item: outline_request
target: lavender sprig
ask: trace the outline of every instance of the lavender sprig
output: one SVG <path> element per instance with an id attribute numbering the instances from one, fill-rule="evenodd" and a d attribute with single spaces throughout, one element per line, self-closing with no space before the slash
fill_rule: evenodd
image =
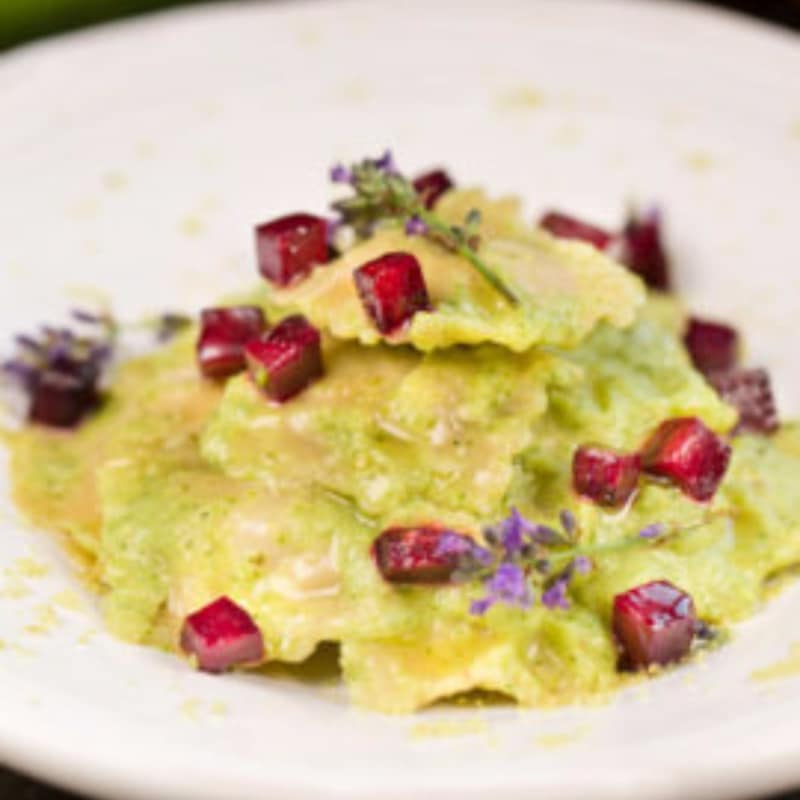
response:
<path id="1" fill-rule="evenodd" d="M 169 313 L 138 323 L 122 325 L 110 313 L 77 308 L 69 312 L 74 323 L 71 327 L 43 325 L 35 334 L 20 334 L 14 337 L 15 349 L 11 357 L 0 364 L 0 378 L 20 390 L 27 399 L 29 420 L 57 427 L 70 427 L 99 405 L 101 398 L 100 388 L 105 372 L 115 353 L 122 330 L 143 327 L 154 330 L 156 341 L 163 344 L 192 321 L 181 314 Z"/>
<path id="2" fill-rule="evenodd" d="M 165 312 L 158 316 L 154 322 L 156 342 L 163 344 L 169 342 L 179 333 L 188 327 L 192 322 L 192 318 L 186 315 L 174 312 Z"/>
<path id="3" fill-rule="evenodd" d="M 76 308 L 71 314 L 76 321 L 94 328 L 91 335 L 64 327 L 42 326 L 37 334 L 20 334 L 15 337 L 16 351 L 12 357 L 2 364 L 2 373 L 26 391 L 30 391 L 45 372 L 67 373 L 78 377 L 88 385 L 96 383 L 111 357 L 117 333 L 117 325 L 109 314 L 99 314 Z"/>
<path id="4" fill-rule="evenodd" d="M 508 517 L 484 529 L 483 534 L 486 545 L 466 544 L 463 536 L 456 536 L 449 545 L 445 540 L 441 546 L 448 549 L 448 554 L 456 557 L 459 565 L 454 577 L 458 582 L 480 581 L 485 589 L 485 596 L 471 602 L 470 613 L 483 616 L 495 603 L 521 608 L 530 608 L 538 597 L 544 607 L 552 610 L 570 608 L 568 589 L 576 576 L 586 576 L 594 567 L 592 557 L 639 546 L 651 546 L 666 541 L 677 533 L 696 528 L 708 522 L 710 514 L 698 523 L 670 527 L 663 523 L 650 524 L 635 534 L 613 542 L 580 545 L 580 525 L 572 512 L 565 510 L 558 515 L 561 530 L 529 521 L 516 508 L 512 508 Z"/>
<path id="5" fill-rule="evenodd" d="M 348 167 L 342 164 L 335 165 L 330 172 L 331 181 L 352 187 L 353 194 L 334 203 L 333 208 L 339 213 L 342 223 L 352 227 L 361 238 L 369 238 L 379 223 L 388 221 L 401 224 L 409 235 L 424 236 L 462 257 L 511 305 L 519 304 L 518 298 L 505 282 L 478 254 L 480 214 L 477 210 L 469 211 L 462 226 L 451 226 L 426 207 L 414 188 L 413 184 L 398 171 L 390 150 L 378 159 L 365 159 Z"/>

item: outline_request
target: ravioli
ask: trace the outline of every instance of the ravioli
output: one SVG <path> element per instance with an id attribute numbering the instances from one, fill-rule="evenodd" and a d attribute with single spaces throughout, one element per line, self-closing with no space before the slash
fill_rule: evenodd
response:
<path id="1" fill-rule="evenodd" d="M 693 366 L 682 341 L 686 312 L 672 297 L 645 292 L 639 279 L 588 245 L 556 239 L 524 223 L 515 198 L 491 200 L 478 190 L 447 192 L 435 212 L 454 226 L 474 207 L 482 212 L 480 255 L 518 292 L 520 303 L 512 307 L 459 256 L 429 241 L 386 226 L 293 288 L 260 290 L 245 299 L 263 305 L 272 324 L 289 313 L 304 313 L 321 331 L 324 374 L 285 403 L 273 403 L 245 372 L 222 383 L 203 379 L 196 364 L 194 328 L 165 349 L 120 366 L 104 407 L 73 433 L 31 426 L 11 436 L 14 498 L 35 524 L 61 533 L 86 562 L 111 630 L 123 639 L 178 651 L 181 627 L 191 613 L 226 595 L 250 615 L 271 662 L 304 662 L 324 643 L 339 643 L 343 676 L 355 704 L 384 713 L 407 713 L 473 689 L 497 692 L 525 706 L 546 706 L 596 698 L 625 683 L 610 620 L 615 595 L 652 580 L 668 580 L 691 594 L 701 620 L 721 628 L 756 611 L 771 586 L 800 561 L 800 516 L 796 475 L 800 474 L 800 426 L 785 424 L 775 436 L 732 435 L 738 417 Z M 572 575 L 568 606 L 497 602 L 482 616 L 471 609 L 489 590 L 488 575 L 449 574 L 444 581 L 399 584 L 383 571 L 376 539 L 389 528 L 451 529 L 489 546 L 492 525 L 512 509 L 555 528 L 567 508 L 575 519 L 574 541 L 527 567 L 551 578 L 579 552 L 594 562 L 592 572 Z M 732 444 L 732 462 L 712 502 L 698 504 L 668 482 L 643 479 L 625 507 L 609 510 L 575 494 L 571 458 L 587 442 L 637 453 L 658 423 L 679 417 L 695 417 Z M 393 249 L 409 251 L 420 260 L 433 305 L 397 334 L 382 337 L 366 314 L 353 285 L 353 269 Z M 669 533 L 654 542 L 637 535 L 655 523 Z"/>
<path id="2" fill-rule="evenodd" d="M 315 271 L 310 278 L 291 288 L 270 290 L 268 303 L 305 314 L 314 324 L 339 338 L 371 346 L 383 340 L 393 344 L 409 344 L 424 352 L 460 345 L 496 344 L 520 353 L 536 345 L 575 346 L 602 320 L 620 328 L 630 324 L 644 299 L 644 290 L 638 278 L 595 249 L 583 243 L 559 240 L 542 231 L 527 228 L 515 217 L 516 205 L 512 202 L 488 213 L 488 231 L 498 231 L 498 237 L 485 236 L 479 254 L 512 286 L 520 301 L 513 307 L 461 257 L 424 238 L 408 236 L 398 229 L 384 228 L 331 263 Z M 384 338 L 364 311 L 353 280 L 353 271 L 368 261 L 393 250 L 413 253 L 421 264 L 433 310 L 416 314 L 407 328 Z M 489 204 L 482 196 L 465 195 L 472 205 Z M 457 207 L 461 194 L 453 192 L 447 201 Z"/>
<path id="3" fill-rule="evenodd" d="M 123 639 L 172 647 L 180 621 L 193 610 L 226 593 L 252 609 L 270 653 L 276 660 L 301 661 L 311 655 L 321 641 L 340 639 L 347 631 L 348 607 L 340 586 L 338 540 L 356 536 L 365 524 L 341 501 L 309 488 L 276 494 L 259 483 L 228 478 L 200 460 L 196 449 L 182 460 L 167 458 L 110 463 L 100 474 L 104 523 L 101 545 L 101 570 L 105 587 L 104 610 L 109 627 Z"/>
<path id="4" fill-rule="evenodd" d="M 533 351 L 518 355 L 490 346 L 475 349 L 457 348 L 422 356 L 409 349 L 383 346 L 365 349 L 357 345 L 330 341 L 323 350 L 327 374 L 301 395 L 286 405 L 269 404 L 247 377 L 231 380 L 201 442 L 205 457 L 232 476 L 256 479 L 274 488 L 314 483 L 345 495 L 368 513 L 387 520 L 412 519 L 427 507 L 473 514 L 479 518 L 497 513 L 512 476 L 512 458 L 530 442 L 532 422 L 546 410 L 548 385 L 569 380 L 574 370 L 553 356 Z"/>
<path id="5" fill-rule="evenodd" d="M 193 361 L 194 335 L 188 332 L 172 346 L 158 353 L 129 361 L 115 376 L 114 391 L 108 395 L 100 413 L 86 421 L 78 435 L 55 432 L 47 428 L 29 427 L 11 435 L 14 500 L 26 510 L 34 524 L 60 530 L 75 553 L 92 563 L 96 557 L 102 521 L 97 485 L 97 473 L 104 463 L 117 457 L 128 458 L 138 453 L 169 452 L 197 439 L 209 414 L 218 402 L 220 388 L 213 383 L 199 381 Z"/>

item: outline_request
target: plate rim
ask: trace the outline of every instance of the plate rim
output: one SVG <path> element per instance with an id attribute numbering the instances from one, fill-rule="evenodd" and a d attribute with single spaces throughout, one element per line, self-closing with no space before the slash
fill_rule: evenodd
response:
<path id="1" fill-rule="evenodd" d="M 118 764 L 93 762 L 92 752 L 66 736 L 54 750 L 52 735 L 33 727 L 21 738 L 18 731 L 7 728 L 5 714 L 0 717 L 0 759 L 13 768 L 78 792 L 136 800 L 157 796 L 164 799 L 185 797 L 186 783 L 165 784 L 162 778 L 129 774 L 120 795 L 119 776 L 113 773 Z M 202 4 L 158 11 L 35 42 L 11 49 L 0 55 L 0 86 L 7 71 L 27 68 L 28 63 L 80 50 L 86 42 L 128 37 L 137 29 L 143 32 L 164 25 L 183 24 L 199 17 L 240 15 L 245 19 L 254 7 L 247 2 L 227 4 Z M 671 797 L 678 788 L 699 798 L 716 796 L 721 792 L 730 798 L 751 795 L 754 773 L 759 771 L 760 790 L 781 790 L 800 778 L 800 766 L 786 763 L 799 751 L 786 744 L 783 749 L 761 755 L 759 760 L 736 762 L 727 773 L 710 776 L 697 771 L 683 777 L 680 785 L 668 781 L 660 787 L 654 785 L 648 798 Z M 768 22 L 753 19 L 739 12 L 707 6 L 697 6 L 684 0 L 647 4 L 647 13 L 703 20 L 726 28 L 722 36 L 742 36 L 754 43 L 760 39 L 765 48 L 789 45 L 796 49 L 800 39 L 797 34 Z M 246 793 L 242 797 L 255 797 L 257 793 L 272 792 L 283 800 L 331 797 L 374 797 L 367 786 L 324 787 L 323 775 L 311 781 L 273 784 L 261 783 L 241 787 Z M 514 797 L 545 790 L 551 800 L 575 796 L 574 787 L 545 786 L 512 781 L 491 786 L 436 788 L 436 798 L 479 798 L 491 789 Z M 640 796 L 641 784 L 629 776 L 620 781 L 610 780 L 593 798 L 623 800 Z M 326 0 L 284 0 L 259 8 L 256 13 L 306 13 L 330 5 Z M 561 6 L 591 4 L 608 7 L 610 13 L 637 7 L 640 13 L 645 3 L 635 0 L 560 0 Z M 220 787 L 208 785 L 194 794 L 193 800 L 220 798 Z M 407 785 L 384 797 L 407 797 L 431 787 Z M 526 0 L 501 0 L 508 6 L 523 6 Z M 367 4 L 361 0 L 345 0 L 353 8 Z M 554 5 L 559 0 L 536 0 L 540 4 Z M 390 0 L 381 0 L 381 6 L 390 7 Z M 371 9 L 380 6 L 373 0 Z"/>

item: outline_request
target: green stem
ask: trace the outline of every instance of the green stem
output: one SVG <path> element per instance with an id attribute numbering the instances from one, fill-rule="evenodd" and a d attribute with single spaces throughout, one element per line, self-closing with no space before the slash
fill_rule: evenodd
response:
<path id="1" fill-rule="evenodd" d="M 649 540 L 638 537 L 626 538 L 613 542 L 576 547 L 552 553 L 549 557 L 550 562 L 563 561 L 569 561 L 578 556 L 585 556 L 605 554 L 622 550 L 635 545 L 648 545 L 652 546 L 656 541 L 660 541 L 663 537 L 658 540 Z"/>
<path id="2" fill-rule="evenodd" d="M 577 556 L 599 555 L 622 550 L 636 545 L 651 546 L 662 543 L 679 534 L 698 529 L 704 526 L 716 517 L 727 516 L 721 512 L 709 512 L 704 518 L 696 522 L 674 527 L 653 540 L 639 536 L 627 537 L 616 541 L 576 547 L 556 552 L 549 557 L 550 561 L 568 561 Z"/>
<path id="3" fill-rule="evenodd" d="M 497 274 L 487 265 L 483 261 L 474 250 L 465 244 L 459 242 L 454 245 L 455 252 L 469 262 L 483 278 L 513 306 L 519 305 L 519 301 L 515 294 Z M 414 213 L 429 229 L 449 239 L 454 238 L 450 226 L 442 222 L 433 214 L 422 208 L 417 208 Z"/>

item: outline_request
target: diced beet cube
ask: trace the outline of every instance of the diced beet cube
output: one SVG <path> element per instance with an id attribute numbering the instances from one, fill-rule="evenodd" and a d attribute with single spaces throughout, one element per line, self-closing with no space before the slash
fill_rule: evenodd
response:
<path id="1" fill-rule="evenodd" d="M 780 425 L 774 397 L 768 372 L 760 368 L 745 369 L 740 368 L 710 372 L 708 379 L 723 399 L 739 411 L 739 422 L 735 431 L 767 434 L 775 432 Z"/>
<path id="2" fill-rule="evenodd" d="M 253 305 L 204 309 L 201 313 L 201 327 L 197 343 L 197 358 L 202 374 L 210 378 L 220 378 L 230 376 L 245 369 L 244 345 L 249 341 L 262 335 L 267 325 L 262 309 Z"/>
<path id="3" fill-rule="evenodd" d="M 286 286 L 306 277 L 315 266 L 326 262 L 328 256 L 327 223 L 325 219 L 310 214 L 296 213 L 262 224 L 256 228 L 256 243 L 259 269 L 263 277 L 280 286 Z"/>
<path id="4" fill-rule="evenodd" d="M 656 211 L 649 214 L 641 217 L 632 216 L 627 222 L 619 239 L 620 251 L 620 260 L 634 272 L 638 274 L 649 287 L 667 292 L 671 285 L 668 258 L 662 241 L 660 216 Z"/>
<path id="5" fill-rule="evenodd" d="M 602 506 L 619 507 L 625 505 L 637 489 L 641 470 L 640 456 L 635 453 L 623 453 L 610 449 L 589 445 L 585 445 L 578 448 L 574 454 L 572 467 L 573 485 L 576 492 Z"/>
<path id="6" fill-rule="evenodd" d="M 417 312 L 429 309 L 430 305 L 426 284 L 419 262 L 413 254 L 402 252 L 391 252 L 369 262 L 354 271 L 354 280 L 363 304 L 379 330 L 384 334 L 391 333 L 409 321 Z"/>
<path id="7" fill-rule="evenodd" d="M 658 665 L 664 665 L 678 661 L 689 653 L 697 624 L 695 609 L 691 596 L 663 579 L 638 586 L 615 596 L 613 606 L 613 632 L 623 654 L 623 663 L 627 668 L 640 669 Z"/>
<path id="8" fill-rule="evenodd" d="M 538 225 L 559 238 L 579 240 L 590 244 L 603 251 L 612 242 L 612 235 L 601 228 L 568 215 L 555 211 L 550 211 L 543 215 Z"/>
<path id="9" fill-rule="evenodd" d="M 690 497 L 701 502 L 709 501 L 715 494 L 727 470 L 731 456 L 731 448 L 725 441 L 708 428 L 698 418 L 677 418 L 663 422 L 650 437 L 641 452 L 643 470 L 649 475 L 669 480 Z"/>
<path id="10" fill-rule="evenodd" d="M 30 421 L 54 427 L 70 427 L 78 423 L 89 412 L 95 408 L 99 400 L 96 386 L 97 370 L 80 368 L 70 372 L 59 369 L 47 369 L 33 376 L 29 390 L 31 397 L 29 416 Z"/>
<path id="11" fill-rule="evenodd" d="M 386 582 L 402 584 L 443 584 L 449 582 L 454 571 L 458 568 L 460 556 L 475 544 L 470 537 L 437 527 L 423 526 L 410 528 L 390 528 L 381 533 L 373 545 L 373 554 L 379 570 Z M 463 542 L 463 550 L 453 546 L 454 542 Z"/>
<path id="12" fill-rule="evenodd" d="M 258 339 L 251 340 L 245 347 L 245 355 L 249 371 L 254 381 L 268 397 L 281 403 L 296 395 L 324 373 L 321 350 L 321 337 L 319 331 L 302 316 L 295 315 L 285 319 L 267 334 Z"/>
<path id="13" fill-rule="evenodd" d="M 431 209 L 442 195 L 453 187 L 454 183 L 447 172 L 441 169 L 435 169 L 420 175 L 413 180 L 413 186 L 426 208 Z"/>
<path id="14" fill-rule="evenodd" d="M 262 634 L 248 613 L 225 595 L 188 616 L 183 624 L 180 641 L 183 651 L 196 657 L 198 666 L 204 672 L 221 673 L 236 665 L 256 665 L 264 661 L 265 653 Z"/>
<path id="15" fill-rule="evenodd" d="M 739 340 L 737 331 L 728 325 L 698 318 L 691 317 L 684 339 L 685 343 L 693 362 L 697 369 L 706 374 L 715 370 L 725 370 L 735 366 L 738 360 Z"/>

